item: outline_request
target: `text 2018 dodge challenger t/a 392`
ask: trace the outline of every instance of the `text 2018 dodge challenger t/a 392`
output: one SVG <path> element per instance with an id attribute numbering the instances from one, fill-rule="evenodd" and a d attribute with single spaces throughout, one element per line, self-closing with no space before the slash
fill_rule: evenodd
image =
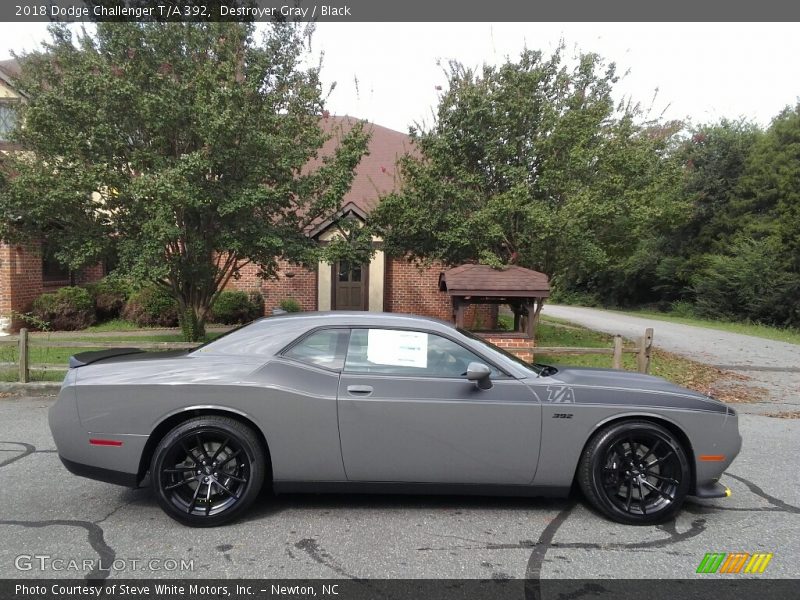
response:
<path id="1" fill-rule="evenodd" d="M 331 312 L 285 315 L 261 319 L 191 351 L 146 353 L 133 349 L 90 352 L 74 356 L 58 398 L 48 417 L 61 460 L 74 474 L 137 487 L 148 472 L 161 507 L 176 520 L 194 526 L 220 525 L 239 516 L 252 504 L 265 482 L 279 492 L 414 492 L 555 496 L 566 495 L 576 481 L 591 504 L 606 517 L 627 524 L 652 524 L 673 517 L 688 495 L 707 498 L 729 495 L 718 479 L 741 449 L 736 411 L 716 400 L 652 376 L 606 369 L 562 368 L 528 364 L 447 322 L 398 314 Z"/>

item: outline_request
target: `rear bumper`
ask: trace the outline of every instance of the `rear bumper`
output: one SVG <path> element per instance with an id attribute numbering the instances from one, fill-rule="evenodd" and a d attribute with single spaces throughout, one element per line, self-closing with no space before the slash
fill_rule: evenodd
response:
<path id="1" fill-rule="evenodd" d="M 67 459 L 59 455 L 60 459 L 66 468 L 73 474 L 95 480 L 133 488 L 138 487 L 138 473 L 127 473 L 78 463 Z"/>
<path id="2" fill-rule="evenodd" d="M 702 484 L 698 483 L 692 496 L 704 499 L 728 497 L 731 495 L 731 490 L 717 481 L 709 481 Z"/>

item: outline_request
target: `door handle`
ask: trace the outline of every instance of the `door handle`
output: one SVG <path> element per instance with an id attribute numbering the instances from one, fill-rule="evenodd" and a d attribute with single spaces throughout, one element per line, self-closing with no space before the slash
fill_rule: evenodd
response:
<path id="1" fill-rule="evenodd" d="M 370 395 L 373 391 L 373 387 L 366 385 L 350 385 L 346 387 L 349 394 L 354 395 Z"/>

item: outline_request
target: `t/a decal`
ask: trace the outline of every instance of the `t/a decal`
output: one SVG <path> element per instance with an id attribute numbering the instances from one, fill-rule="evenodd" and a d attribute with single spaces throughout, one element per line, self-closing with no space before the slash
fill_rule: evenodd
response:
<path id="1" fill-rule="evenodd" d="M 570 386 L 547 386 L 548 397 L 548 401 L 552 403 L 575 403 L 575 398 L 573 388 Z"/>

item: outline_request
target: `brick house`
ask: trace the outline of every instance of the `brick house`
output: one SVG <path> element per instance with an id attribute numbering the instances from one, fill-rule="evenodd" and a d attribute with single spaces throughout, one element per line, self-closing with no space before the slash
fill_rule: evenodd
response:
<path id="1" fill-rule="evenodd" d="M 402 257 L 387 256 L 381 248 L 381 239 L 372 240 L 376 250 L 370 263 L 356 265 L 339 262 L 331 264 L 320 261 L 313 270 L 283 262 L 276 280 L 263 280 L 257 276 L 258 268 L 250 264 L 244 268 L 239 279 L 230 283 L 229 288 L 262 292 L 267 310 L 277 306 L 281 300 L 289 298 L 297 300 L 304 311 L 361 310 L 412 313 L 450 320 L 453 315 L 453 306 L 450 298 L 439 290 L 439 277 L 443 268 L 437 264 L 421 268 Z M 397 161 L 403 154 L 413 150 L 409 135 L 374 124 L 367 126 L 371 136 L 368 152 L 357 167 L 352 187 L 342 200 L 342 206 L 335 217 L 319 224 L 308 234 L 323 245 L 337 234 L 337 221 L 346 218 L 364 222 L 383 195 L 395 190 L 398 184 Z M 479 306 L 470 309 L 466 318 L 467 325 L 493 329 L 496 323 L 497 307 Z M 331 116 L 323 119 L 323 128 L 347 132 L 357 120 L 347 116 Z M 322 147 L 321 156 L 332 154 L 337 142 L 333 137 Z"/>
<path id="2" fill-rule="evenodd" d="M 258 268 L 250 264 L 242 270 L 240 278 L 231 282 L 228 288 L 262 292 L 268 312 L 282 300 L 290 298 L 297 300 L 303 310 L 359 310 L 413 313 L 449 320 L 453 317 L 453 306 L 450 298 L 439 290 L 440 264 L 421 268 L 401 257 L 386 256 L 381 247 L 381 239 L 374 239 L 375 253 L 370 263 L 357 265 L 320 263 L 312 269 L 282 262 L 277 279 L 263 280 L 257 276 Z M 48 249 L 41 245 L 25 247 L 0 243 L 0 331 L 11 328 L 9 314 L 27 312 L 32 301 L 41 294 L 61 287 L 94 281 L 105 275 L 103 265 L 98 265 L 78 273 L 68 273 L 48 257 Z M 323 245 L 336 236 L 338 220 L 344 218 L 364 221 L 383 195 L 396 189 L 398 182 L 396 161 L 413 147 L 409 135 L 377 125 L 368 125 L 371 135 L 369 151 L 357 168 L 352 187 L 343 199 L 341 209 L 334 218 L 317 224 L 308 234 Z M 8 142 L 7 135 L 14 125 L 15 105 L 25 100 L 12 84 L 12 78 L 18 71 L 16 60 L 0 61 L 0 155 L 17 150 Z M 496 325 L 497 306 L 472 306 L 465 316 L 465 325 L 480 328 L 492 328 Z M 322 126 L 330 131 L 347 131 L 357 121 L 350 117 L 327 116 L 322 119 Z M 320 156 L 332 154 L 338 142 L 334 135 L 322 148 Z"/>
<path id="3" fill-rule="evenodd" d="M 43 293 L 56 290 L 60 287 L 94 281 L 105 275 L 103 265 L 97 265 L 77 273 L 70 273 L 49 258 L 48 248 L 44 244 L 25 245 L 11 245 L 0 242 L 0 332 L 12 328 L 10 314 L 26 312 L 35 298 Z M 19 150 L 16 146 L 9 142 L 8 135 L 15 125 L 16 110 L 19 103 L 24 102 L 24 98 L 14 87 L 11 80 L 18 71 L 18 63 L 14 60 L 0 61 L 0 162 L 5 154 Z"/>

